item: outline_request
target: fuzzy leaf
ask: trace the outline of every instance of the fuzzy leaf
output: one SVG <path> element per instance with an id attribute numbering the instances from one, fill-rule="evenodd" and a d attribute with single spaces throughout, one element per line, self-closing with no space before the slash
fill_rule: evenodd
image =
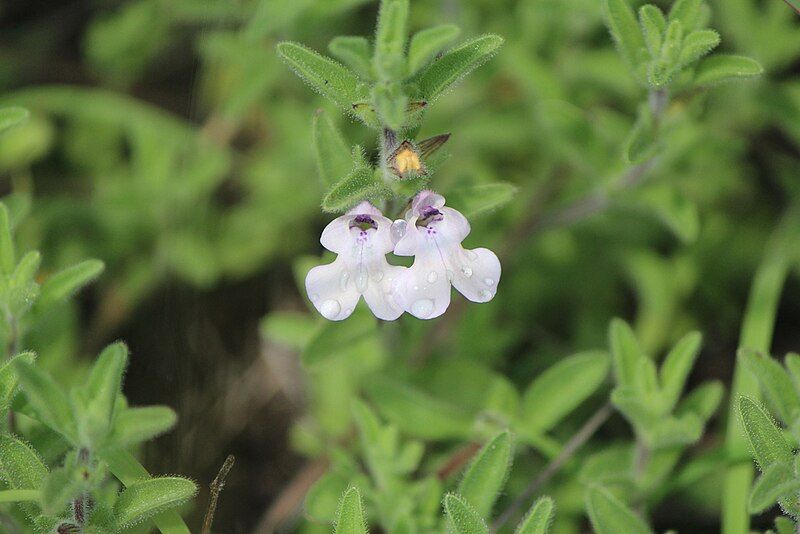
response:
<path id="1" fill-rule="evenodd" d="M 451 493 L 444 496 L 443 504 L 450 532 L 457 534 L 481 534 L 489 532 L 488 527 L 484 521 L 470 506 L 461 496 Z"/>
<path id="2" fill-rule="evenodd" d="M 356 487 L 351 487 L 345 491 L 336 514 L 336 518 L 334 534 L 367 534 L 367 528 L 360 493 Z"/>
<path id="3" fill-rule="evenodd" d="M 497 182 L 493 183 L 462 187 L 452 190 L 448 195 L 448 203 L 453 206 L 458 208 L 466 217 L 471 218 L 480 214 L 495 210 L 513 200 L 518 190 L 515 185 L 505 182 Z"/>
<path id="4" fill-rule="evenodd" d="M 503 43 L 503 39 L 497 35 L 489 34 L 469 41 L 447 52 L 413 77 L 412 81 L 418 85 L 420 96 L 429 102 L 433 101 L 468 74 L 491 58 L 498 50 Z"/>
<path id="5" fill-rule="evenodd" d="M 2 434 L 0 438 L 0 470 L 2 470 L 2 477 L 11 489 L 39 489 L 48 472 L 47 468 L 43 463 L 33 448 L 19 439 L 9 434 Z"/>
<path id="6" fill-rule="evenodd" d="M 668 21 L 672 22 L 677 20 L 681 22 L 683 28 L 690 31 L 696 28 L 700 21 L 702 12 L 701 8 L 702 4 L 702 0 L 677 0 L 672 6 L 668 15 Z"/>
<path id="7" fill-rule="evenodd" d="M 408 74 L 413 74 L 423 67 L 438 53 L 454 40 L 459 35 L 460 30 L 457 26 L 450 24 L 446 24 L 421 30 L 412 37 L 409 48 L 408 59 Z"/>
<path id="8" fill-rule="evenodd" d="M 787 425 L 791 424 L 800 410 L 800 397 L 789 375 L 779 362 L 768 356 L 743 348 L 740 353 L 740 358 L 747 367 L 757 378 L 768 403 L 777 413 L 778 418 Z"/>
<path id="9" fill-rule="evenodd" d="M 87 402 L 87 410 L 106 426 L 110 426 L 114 416 L 117 398 L 121 392 L 123 374 L 127 365 L 128 357 L 128 349 L 124 343 L 119 342 L 110 345 L 103 350 L 93 365 L 84 390 Z"/>
<path id="10" fill-rule="evenodd" d="M 796 388 L 800 388 L 800 355 L 793 353 L 788 353 L 785 357 L 784 361 L 787 369 Z"/>
<path id="11" fill-rule="evenodd" d="M 380 79 L 387 81 L 395 81 L 401 79 L 405 71 L 404 52 L 406 40 L 409 9 L 409 0 L 381 0 L 376 32 L 374 67 Z"/>
<path id="12" fill-rule="evenodd" d="M 512 450 L 511 435 L 507 430 L 499 434 L 483 447 L 475 457 L 467 469 L 458 487 L 457 493 L 471 504 L 480 517 L 489 517 L 493 505 L 504 485 L 511 465 L 512 457 Z"/>
<path id="13" fill-rule="evenodd" d="M 764 511 L 783 499 L 792 500 L 788 498 L 800 492 L 800 478 L 795 477 L 790 466 L 782 463 L 774 463 L 764 470 L 763 474 L 756 480 L 751 493 L 749 503 L 749 510 L 751 514 L 758 514 Z"/>
<path id="14" fill-rule="evenodd" d="M 532 506 L 529 512 L 521 522 L 515 531 L 515 534 L 547 534 L 554 517 L 555 508 L 555 504 L 552 498 L 545 496 L 536 500 Z"/>
<path id="15" fill-rule="evenodd" d="M 193 497 L 197 491 L 197 486 L 190 480 L 179 477 L 159 477 L 136 482 L 127 486 L 121 493 L 114 504 L 114 514 L 119 528 L 126 528 L 137 524 L 165 510 L 181 505 Z"/>
<path id="16" fill-rule="evenodd" d="M 526 431 L 536 434 L 540 434 L 549 430 L 581 404 L 598 389 L 607 376 L 609 367 L 609 355 L 602 351 L 587 351 L 564 359 L 548 368 L 531 383 L 523 397 L 523 419 Z"/>
<path id="17" fill-rule="evenodd" d="M 609 335 L 614 371 L 617 382 L 621 386 L 633 385 L 637 370 L 639 358 L 644 356 L 635 335 L 629 325 L 624 321 L 620 319 L 613 319 L 610 325 Z"/>
<path id="18" fill-rule="evenodd" d="M 40 296 L 36 304 L 37 308 L 45 310 L 52 305 L 62 300 L 67 298 L 98 277 L 104 271 L 104 263 L 98 260 L 86 260 L 64 269 L 47 278 L 41 287 Z"/>
<path id="19" fill-rule="evenodd" d="M 322 209 L 327 212 L 342 212 L 346 211 L 362 200 L 378 196 L 384 187 L 376 177 L 373 168 L 366 166 L 357 166 L 344 178 L 334 185 L 324 198 L 322 204 Z"/>
<path id="20" fill-rule="evenodd" d="M 124 447 L 149 440 L 170 430 L 177 423 L 177 415 L 171 408 L 164 406 L 147 406 L 149 407 L 125 408 L 116 415 L 111 433 L 108 438 L 108 445 L 116 447 Z"/>
<path id="21" fill-rule="evenodd" d="M 660 369 L 660 380 L 662 387 L 663 400 L 671 411 L 679 399 L 698 355 L 703 338 L 699 332 L 693 332 L 680 339 L 666 357 Z"/>
<path id="22" fill-rule="evenodd" d="M 311 86 L 315 90 L 329 99 L 342 109 L 348 112 L 352 112 L 352 104 L 366 100 L 366 93 L 360 88 L 360 81 L 355 74 L 339 63 L 297 43 L 289 42 L 278 43 L 277 49 L 280 56 L 294 72 Z"/>
<path id="23" fill-rule="evenodd" d="M 592 525 L 596 534 L 618 534 L 622 532 L 629 534 L 651 534 L 651 530 L 644 521 L 624 504 L 605 489 L 598 487 L 592 487 L 587 491 L 586 505 Z"/>
<path id="24" fill-rule="evenodd" d="M 724 387 L 720 381 L 708 381 L 693 389 L 680 403 L 676 411 L 676 415 L 680 416 L 689 413 L 693 413 L 704 423 L 715 413 L 722 399 L 724 392 Z"/>
<path id="25" fill-rule="evenodd" d="M 297 350 L 303 350 L 317 334 L 318 324 L 310 315 L 304 313 L 288 312 L 272 312 L 262 319 L 260 329 L 262 336 L 272 341 Z"/>
<path id="26" fill-rule="evenodd" d="M 635 72 L 646 56 L 646 45 L 633 11 L 627 0 L 603 0 L 603 8 L 607 25 L 620 54 Z"/>
<path id="27" fill-rule="evenodd" d="M 329 43 L 328 47 L 331 54 L 341 61 L 365 80 L 371 79 L 370 47 L 366 38 L 359 36 L 337 36 Z"/>
<path id="28" fill-rule="evenodd" d="M 678 71 L 680 66 L 679 60 L 681 51 L 681 44 L 683 40 L 683 29 L 680 21 L 675 20 L 670 22 L 665 33 L 664 39 L 659 57 L 649 65 L 648 72 L 648 81 L 651 86 L 656 87 L 662 87 L 667 85 Z"/>
<path id="29" fill-rule="evenodd" d="M 392 83 L 390 84 L 380 84 L 375 86 L 373 96 L 376 108 L 381 119 L 384 124 L 393 130 L 399 130 L 404 126 L 408 99 L 401 89 L 399 83 Z"/>
<path id="30" fill-rule="evenodd" d="M 737 79 L 749 78 L 761 75 L 764 72 L 762 67 L 756 60 L 742 56 L 716 54 L 703 60 L 699 65 L 697 69 L 694 81 L 694 86 L 706 86 Z"/>
<path id="31" fill-rule="evenodd" d="M 316 336 L 310 341 L 301 355 L 301 361 L 305 366 L 310 367 L 323 363 L 336 356 L 345 347 L 362 340 L 376 333 L 376 323 L 374 319 L 359 315 L 346 321 L 326 323 Z"/>
<path id="32" fill-rule="evenodd" d="M 11 224 L 8 210 L 4 203 L 0 202 L 0 272 L 9 275 L 13 272 L 15 265 L 15 257 L 14 246 L 11 231 Z"/>
<path id="33" fill-rule="evenodd" d="M 27 109 L 19 107 L 5 107 L 0 110 L 0 133 L 2 133 L 25 121 L 30 115 Z"/>
<path id="34" fill-rule="evenodd" d="M 314 144 L 314 151 L 319 175 L 323 183 L 328 186 L 332 186 L 347 176 L 353 167 L 350 148 L 346 144 L 344 138 L 327 113 L 323 110 L 318 110 L 313 119 L 312 129 Z"/>
<path id="35" fill-rule="evenodd" d="M 791 448 L 784 438 L 782 433 L 775 425 L 772 419 L 766 411 L 752 399 L 742 396 L 739 401 L 739 409 L 744 429 L 755 459 L 761 469 L 764 470 L 775 462 L 780 463 L 791 464 L 793 455 Z"/>
<path id="36" fill-rule="evenodd" d="M 647 47 L 651 55 L 656 56 L 661 48 L 663 33 L 666 27 L 666 21 L 662 12 L 658 7 L 652 4 L 646 4 L 639 9 L 639 20 Z"/>
<path id="37" fill-rule="evenodd" d="M 81 478 L 76 477 L 72 471 L 64 468 L 60 468 L 51 472 L 45 479 L 42 486 L 40 500 L 43 513 L 50 515 L 56 515 L 63 511 L 68 502 L 83 491 L 86 481 Z"/>
<path id="38" fill-rule="evenodd" d="M 13 363 L 21 388 L 27 400 L 41 422 L 70 439 L 74 436 L 75 428 L 75 422 L 69 399 L 60 386 L 50 375 L 41 371 L 31 363 L 22 359 L 16 359 Z"/>
<path id="39" fill-rule="evenodd" d="M 13 396 L 16 392 L 18 383 L 17 376 L 15 372 L 13 362 L 18 359 L 33 363 L 35 357 L 32 352 L 25 352 L 13 357 L 0 368 L 0 410 L 5 411 L 11 402 Z"/>
<path id="40" fill-rule="evenodd" d="M 683 42 L 679 57 L 679 63 L 682 67 L 688 65 L 706 55 L 719 45 L 720 41 L 720 36 L 716 31 L 710 30 L 696 30 L 686 36 Z"/>

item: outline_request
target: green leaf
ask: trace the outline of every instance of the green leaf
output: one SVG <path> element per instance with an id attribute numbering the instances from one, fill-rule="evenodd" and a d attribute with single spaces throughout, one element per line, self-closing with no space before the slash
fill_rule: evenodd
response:
<path id="1" fill-rule="evenodd" d="M 684 29 L 690 31 L 696 28 L 700 23 L 702 12 L 701 8 L 702 4 L 702 0 L 676 0 L 669 12 L 668 19 L 669 22 L 680 21 Z"/>
<path id="2" fill-rule="evenodd" d="M 9 275 L 13 272 L 15 265 L 15 257 L 14 246 L 12 237 L 10 220 L 8 210 L 4 203 L 0 202 L 0 272 Z"/>
<path id="3" fill-rule="evenodd" d="M 337 511 L 334 534 L 367 534 L 367 530 L 365 518 L 360 493 L 356 487 L 350 487 L 344 493 Z"/>
<path id="4" fill-rule="evenodd" d="M 694 82 L 694 86 L 706 86 L 737 79 L 750 78 L 763 74 L 763 67 L 755 60 L 747 57 L 741 56 L 718 54 L 712 56 L 703 60 L 699 65 L 696 72 Z"/>
<path id="5" fill-rule="evenodd" d="M 678 71 L 680 66 L 679 60 L 681 51 L 681 44 L 683 40 L 683 29 L 680 21 L 675 20 L 670 22 L 665 33 L 664 40 L 659 57 L 649 65 L 648 72 L 648 81 L 651 86 L 656 87 L 662 87 L 667 85 Z"/>
<path id="6" fill-rule="evenodd" d="M 800 411 L 800 397 L 791 378 L 777 360 L 748 349 L 742 349 L 738 356 L 751 372 L 756 376 L 768 403 L 777 413 L 778 418 L 787 425 L 791 424 Z"/>
<path id="7" fill-rule="evenodd" d="M 2 470 L 2 477 L 11 489 L 39 489 L 48 472 L 47 468 L 43 463 L 33 448 L 19 439 L 9 434 L 2 434 L 0 438 L 0 470 Z"/>
<path id="8" fill-rule="evenodd" d="M 796 534 L 796 529 L 794 521 L 786 517 L 777 517 L 775 520 L 775 525 L 777 534 Z M 799 12 L 800 11 L 800 7 L 798 7 Z"/>
<path id="9" fill-rule="evenodd" d="M 421 30 L 412 37 L 409 48 L 408 57 L 408 75 L 413 74 L 426 65 L 435 55 L 441 51 L 459 35 L 460 30 L 457 26 L 450 24 L 446 24 Z"/>
<path id="10" fill-rule="evenodd" d="M 462 187 L 454 189 L 448 194 L 448 204 L 458 208 L 465 216 L 469 218 L 498 209 L 514 199 L 519 189 L 514 185 L 506 182 L 496 182 L 494 183 Z"/>
<path id="11" fill-rule="evenodd" d="M 549 430 L 581 404 L 598 389 L 607 376 L 609 367 L 609 355 L 602 351 L 587 351 L 564 359 L 553 365 L 536 378 L 530 385 L 523 396 L 522 411 L 525 429 L 533 434 L 538 434 Z"/>
<path id="12" fill-rule="evenodd" d="M 409 0 L 382 0 L 378 16 L 375 46 L 374 67 L 379 77 L 385 81 L 394 81 L 399 79 L 403 76 L 405 68 L 404 59 L 404 51 L 406 42 L 409 5 Z"/>
<path id="13" fill-rule="evenodd" d="M 322 209 L 327 212 L 344 212 L 363 200 L 373 198 L 380 195 L 383 190 L 383 186 L 377 178 L 373 169 L 367 166 L 357 166 L 344 178 L 334 185 L 324 198 L 322 204 Z"/>
<path id="14" fill-rule="evenodd" d="M 489 34 L 469 41 L 447 52 L 413 77 L 411 81 L 417 84 L 421 98 L 431 102 L 475 69 L 490 59 L 498 50 L 503 43 L 503 38 L 497 35 Z"/>
<path id="15" fill-rule="evenodd" d="M 120 341 L 106 347 L 93 365 L 84 390 L 87 402 L 87 410 L 106 426 L 110 426 L 114 416 L 117 399 L 121 392 L 123 375 L 128 361 L 128 350 L 126 345 Z"/>
<path id="16" fill-rule="evenodd" d="M 489 517 L 493 505 L 504 485 L 512 462 L 512 450 L 511 435 L 507 430 L 496 436 L 480 450 L 468 467 L 458 487 L 457 493 L 474 507 L 477 514 L 481 517 Z"/>
<path id="17" fill-rule="evenodd" d="M 720 36 L 716 31 L 705 29 L 707 30 L 697 30 L 692 32 L 686 36 L 683 42 L 679 57 L 679 65 L 685 66 L 696 61 L 710 52 L 720 44 Z"/>
<path id="18" fill-rule="evenodd" d="M 603 8 L 607 26 L 620 54 L 633 71 L 637 71 L 639 66 L 646 58 L 646 51 L 647 47 L 633 11 L 627 0 L 603 0 Z"/>
<path id="19" fill-rule="evenodd" d="M 346 321 L 326 323 L 316 336 L 310 341 L 301 355 L 301 361 L 305 366 L 310 367 L 324 363 L 341 352 L 343 347 L 347 347 L 366 338 L 375 334 L 377 330 L 377 325 L 374 318 L 356 314 Z"/>
<path id="20" fill-rule="evenodd" d="M 350 149 L 346 144 L 342 135 L 326 112 L 320 109 L 315 113 L 312 126 L 314 145 L 314 151 L 319 175 L 323 183 L 328 186 L 332 186 L 347 176 L 350 172 L 353 166 Z"/>
<path id="21" fill-rule="evenodd" d="M 30 114 L 26 109 L 19 107 L 5 107 L 0 110 L 0 133 L 3 133 L 8 130 L 28 119 Z"/>
<path id="22" fill-rule="evenodd" d="M 618 384 L 624 386 L 633 385 L 637 373 L 638 361 L 643 355 L 637 339 L 630 326 L 624 321 L 620 319 L 612 319 L 610 326 L 609 335 L 614 371 L 616 379 Z"/>
<path id="23" fill-rule="evenodd" d="M 586 500 L 586 507 L 593 527 L 596 534 L 618 534 L 622 532 L 629 534 L 650 534 L 652 531 L 642 519 L 604 488 L 594 486 L 588 490 Z"/>
<path id="24" fill-rule="evenodd" d="M 332 55 L 333 55 L 365 80 L 371 79 L 370 47 L 366 38 L 359 36 L 337 36 L 329 43 L 328 48 Z"/>
<path id="25" fill-rule="evenodd" d="M 22 359 L 16 359 L 13 363 L 21 388 L 26 398 L 41 422 L 71 440 L 75 433 L 75 422 L 69 399 L 60 386 L 50 375 L 42 372 L 31 363 Z"/>
<path id="26" fill-rule="evenodd" d="M 628 162 L 634 164 L 642 162 L 652 156 L 656 148 L 658 139 L 656 125 L 653 119 L 649 106 L 641 105 L 636 122 L 629 135 L 625 147 L 625 155 Z"/>
<path id="27" fill-rule="evenodd" d="M 291 42 L 283 42 L 278 44 L 277 49 L 280 56 L 294 72 L 311 86 L 315 90 L 329 99 L 346 112 L 351 113 L 353 104 L 366 100 L 366 94 L 360 87 L 361 83 L 356 75 L 341 64 L 314 51 L 300 44 Z"/>
<path id="28" fill-rule="evenodd" d="M 392 130 L 399 130 L 404 126 L 408 99 L 401 89 L 400 84 L 396 83 L 380 84 L 374 87 L 373 99 L 377 110 L 382 122 Z"/>
<path id="29" fill-rule="evenodd" d="M 18 359 L 33 363 L 35 357 L 32 352 L 24 352 L 13 357 L 0 368 L 0 411 L 5 412 L 11 402 L 13 397 L 16 392 L 18 380 L 14 368 L 13 362 Z"/>
<path id="30" fill-rule="evenodd" d="M 114 505 L 114 514 L 119 528 L 127 528 L 140 523 L 166 510 L 181 505 L 193 497 L 197 491 L 197 486 L 190 480 L 180 477 L 159 477 L 140 481 L 130 484 L 121 492 Z"/>
<path id="31" fill-rule="evenodd" d="M 45 310 L 52 305 L 62 300 L 67 298 L 98 277 L 104 271 L 104 263 L 98 260 L 90 259 L 64 269 L 47 278 L 41 287 L 40 296 L 36 304 L 37 308 Z"/>
<path id="32" fill-rule="evenodd" d="M 529 512 L 520 523 L 515 531 L 515 534 L 547 534 L 554 517 L 555 505 L 553 499 L 547 496 L 543 496 L 535 501 Z"/>
<path id="33" fill-rule="evenodd" d="M 329 470 L 316 481 L 306 494 L 304 510 L 307 515 L 312 519 L 319 522 L 333 523 L 335 521 L 337 509 L 343 495 L 348 486 L 348 478 L 341 473 Z"/>
<path id="34" fill-rule="evenodd" d="M 659 53 L 662 42 L 663 34 L 666 28 L 666 21 L 662 12 L 658 7 L 652 4 L 646 4 L 639 9 L 639 19 L 645 41 L 648 49 L 651 55 L 655 56 Z"/>
<path id="35" fill-rule="evenodd" d="M 40 500 L 43 513 L 47 515 L 56 515 L 62 512 L 65 508 L 70 500 L 84 491 L 86 482 L 82 477 L 76 477 L 73 471 L 64 468 L 60 468 L 51 472 L 45 479 L 42 486 Z"/>
<path id="36" fill-rule="evenodd" d="M 678 341 L 666 357 L 660 369 L 660 377 L 663 399 L 671 411 L 678 401 L 685 386 L 688 377 L 694 365 L 702 343 L 702 335 L 698 332 L 691 332 Z"/>
<path id="37" fill-rule="evenodd" d="M 739 410 L 745 432 L 755 459 L 761 469 L 764 470 L 775 462 L 780 463 L 791 464 L 793 455 L 791 448 L 784 438 L 782 433 L 776 426 L 767 412 L 752 399 L 742 396 L 739 401 Z"/>
<path id="38" fill-rule="evenodd" d="M 490 532 L 488 527 L 484 521 L 470 506 L 461 496 L 449 492 L 444 498 L 443 503 L 449 529 L 454 534 L 481 534 Z"/>
<path id="39" fill-rule="evenodd" d="M 780 500 L 789 500 L 790 497 L 800 492 L 800 478 L 795 477 L 790 466 L 782 463 L 774 463 L 764 470 L 763 474 L 756 480 L 751 493 L 748 507 L 751 514 L 759 514 L 774 505 Z"/>
<path id="40" fill-rule="evenodd" d="M 318 323 L 309 315 L 304 313 L 288 312 L 273 312 L 264 317 L 260 324 L 261 335 L 272 341 L 297 350 L 303 350 L 318 333 Z"/>
<path id="41" fill-rule="evenodd" d="M 692 390 L 680 403 L 676 411 L 676 415 L 680 416 L 689 413 L 693 413 L 704 423 L 715 413 L 722 399 L 724 392 L 724 387 L 721 382 L 716 380 L 706 382 Z"/>
<path id="42" fill-rule="evenodd" d="M 126 408 L 120 411 L 115 417 L 112 430 L 107 440 L 109 446 L 124 447 L 149 440 L 164 433 L 173 428 L 177 421 L 177 415 L 171 408 L 164 406 L 147 406 L 149 407 Z"/>

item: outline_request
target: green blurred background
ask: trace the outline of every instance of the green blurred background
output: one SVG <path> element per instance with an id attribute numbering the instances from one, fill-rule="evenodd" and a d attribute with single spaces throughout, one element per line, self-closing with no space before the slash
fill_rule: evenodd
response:
<path id="1" fill-rule="evenodd" d="M 305 276 L 306 256 L 322 253 L 317 237 L 329 218 L 318 210 L 322 194 L 311 149 L 311 120 L 316 108 L 327 106 L 280 62 L 273 50 L 279 39 L 297 40 L 321 51 L 336 34 L 371 34 L 378 5 L 364 0 L 79 0 L 68 2 L 33 0 L 3 2 L 0 41 L 0 101 L 30 108 L 31 120 L 0 140 L 2 191 L 17 224 L 23 249 L 40 248 L 46 268 L 53 270 L 90 256 L 106 262 L 106 273 L 77 301 L 31 335 L 43 363 L 66 379 L 111 340 L 125 338 L 133 351 L 125 389 L 132 404 L 167 403 L 180 413 L 179 427 L 144 450 L 145 464 L 157 471 L 186 474 L 206 485 L 229 453 L 238 459 L 220 501 L 217 523 L 220 532 L 249 532 L 279 507 L 276 498 L 326 445 L 349 432 L 348 398 L 358 392 L 358 379 L 344 373 L 326 381 L 298 364 L 296 337 L 275 330 L 281 319 L 303 331 L 316 320 L 295 280 Z M 420 137 L 450 132 L 449 157 L 432 184 L 445 194 L 454 187 L 507 180 L 520 188 L 508 206 L 475 218 L 468 244 L 504 251 L 504 273 L 497 298 L 425 324 L 407 317 L 382 329 L 385 342 L 371 353 L 382 363 L 361 363 L 389 376 L 403 377 L 449 401 L 477 411 L 485 400 L 478 375 L 504 376 L 507 383 L 520 387 L 558 358 L 581 349 L 605 347 L 608 320 L 618 315 L 631 321 L 648 352 L 660 352 L 691 328 L 705 332 L 705 346 L 691 382 L 715 377 L 730 383 L 739 329 L 751 278 L 780 219 L 800 198 L 800 17 L 779 0 L 712 0 L 712 26 L 722 34 L 721 50 L 755 57 L 767 70 L 760 80 L 716 88 L 699 99 L 672 102 L 663 153 L 645 184 L 615 197 L 598 213 L 533 233 L 526 224 L 532 214 L 551 212 L 607 183 L 626 168 L 623 150 L 643 94 L 612 47 L 596 0 L 412 0 L 411 30 L 452 21 L 469 37 L 492 31 L 507 39 L 499 55 L 431 109 Z M 697 484 L 694 495 L 658 507 L 653 516 L 656 527 L 718 529 L 718 492 Z M 774 343 L 776 355 L 800 346 L 800 284 L 794 275 L 783 293 Z M 376 149 L 371 133 L 330 110 L 351 143 Z M 723 420 L 714 420 L 700 447 L 718 445 L 724 432 Z M 604 429 L 599 439 L 610 442 L 626 432 L 620 419 Z M 208 495 L 201 491 L 190 525 L 199 523 Z M 568 437 L 580 418 L 555 432 Z"/>

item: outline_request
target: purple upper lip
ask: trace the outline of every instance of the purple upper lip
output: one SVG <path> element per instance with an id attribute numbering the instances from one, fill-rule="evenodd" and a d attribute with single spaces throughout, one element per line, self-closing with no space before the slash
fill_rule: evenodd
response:
<path id="1" fill-rule="evenodd" d="M 366 214 L 359 214 L 354 217 L 350 224 L 350 228 L 358 226 L 370 226 L 373 228 L 377 228 L 377 224 L 371 216 Z"/>

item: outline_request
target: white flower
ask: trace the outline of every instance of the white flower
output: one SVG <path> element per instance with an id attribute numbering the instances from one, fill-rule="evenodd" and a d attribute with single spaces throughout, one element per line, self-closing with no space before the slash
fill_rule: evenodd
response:
<path id="1" fill-rule="evenodd" d="M 397 242 L 394 249 L 395 254 L 415 257 L 413 265 L 401 274 L 397 284 L 396 300 L 406 311 L 421 319 L 435 318 L 445 312 L 450 302 L 451 284 L 468 299 L 474 302 L 487 302 L 494 297 L 501 273 L 500 261 L 493 252 L 485 248 L 466 250 L 460 244 L 470 232 L 470 225 L 464 216 L 456 210 L 445 206 L 445 198 L 431 191 L 421 191 L 415 198 L 403 221 L 395 221 L 393 228 Z"/>
<path id="2" fill-rule="evenodd" d="M 350 316 L 362 295 L 376 317 L 386 320 L 396 320 L 404 311 L 394 301 L 393 288 L 397 279 L 405 268 L 388 264 L 385 255 L 393 250 L 393 244 L 390 235 L 391 221 L 369 202 L 364 201 L 344 215 L 337 218 L 326 226 L 319 241 L 325 248 L 338 255 L 336 260 L 330 264 L 315 267 L 309 271 L 305 282 L 308 296 L 318 311 L 327 319 L 337 321 L 345 319 Z"/>

